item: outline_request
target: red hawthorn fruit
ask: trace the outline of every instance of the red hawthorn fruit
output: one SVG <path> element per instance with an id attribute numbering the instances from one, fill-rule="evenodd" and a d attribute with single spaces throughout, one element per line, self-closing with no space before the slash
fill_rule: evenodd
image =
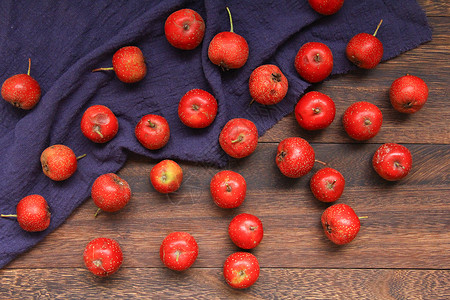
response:
<path id="1" fill-rule="evenodd" d="M 249 53 L 249 49 L 247 41 L 241 36 L 235 33 L 233 29 L 233 25 L 232 21 L 231 12 L 227 6 L 230 22 L 230 27 L 231 27 L 229 32 L 221 32 L 216 35 L 211 41 L 208 48 L 208 56 L 211 62 L 216 65 L 220 66 L 223 70 L 236 69 L 241 68 L 246 62 L 248 58 Z"/>
<path id="2" fill-rule="evenodd" d="M 108 107 L 101 105 L 93 105 L 86 110 L 83 115 L 81 121 L 81 129 L 84 136 L 85 136 L 90 140 L 96 143 L 105 143 L 109 141 L 114 138 L 118 131 L 119 125 L 118 121 L 116 117 L 112 111 Z"/>
<path id="3" fill-rule="evenodd" d="M 33 194 L 34 195 L 29 195 L 20 200 L 16 208 L 16 215 L 6 215 L 2 214 L 1 217 L 16 217 L 19 224 L 22 229 L 29 232 L 37 232 L 42 231 L 48 228 L 50 223 L 51 215 L 48 205 L 46 201 L 41 195 Z"/>
<path id="4" fill-rule="evenodd" d="M 1 90 L 1 94 L 4 100 L 10 103 L 14 106 L 25 110 L 29 110 L 33 108 L 39 101 L 41 96 L 41 89 L 39 83 L 32 77 L 30 75 L 31 60 L 29 58 L 29 63 L 28 70 L 27 74 L 17 74 L 13 76 L 6 79 L 2 86 Z"/>
<path id="5" fill-rule="evenodd" d="M 138 47 L 134 46 L 127 46 L 121 48 L 114 53 L 112 61 L 112 67 L 94 69 L 92 72 L 101 71 L 109 71 L 113 70 L 119 80 L 125 83 L 135 83 L 141 81 L 145 76 L 147 72 L 147 68 L 144 57 L 142 51 Z"/>
<path id="6" fill-rule="evenodd" d="M 58 144 L 47 147 L 42 153 L 40 159 L 42 167 L 43 173 L 51 179 L 57 181 L 61 181 L 67 179 L 73 175 L 77 169 L 77 158 L 71 148 L 61 144 Z"/>
<path id="7" fill-rule="evenodd" d="M 354 211 L 351 207 L 345 204 L 334 204 L 326 209 L 323 213 L 321 217 L 321 221 L 324 232 L 327 237 L 335 244 L 340 245 L 346 244 L 350 242 L 355 238 L 358 233 L 360 229 L 360 221 L 358 217 Z"/>
<path id="8" fill-rule="evenodd" d="M 101 277 L 107 277 L 113 274 L 118 271 L 123 262 L 123 255 L 122 251 L 118 242 L 113 239 L 100 237 L 102 238 L 97 238 L 89 242 L 86 247 L 83 254 L 83 259 L 87 268 L 91 272 L 95 275 Z"/>
<path id="9" fill-rule="evenodd" d="M 194 49 L 202 42 L 205 31 L 205 24 L 203 19 L 195 10 L 184 8 L 186 9 L 181 9 L 174 12 L 167 18 L 164 27 L 165 35 L 169 43 L 176 48 L 184 50 L 190 50 Z"/>
<path id="10" fill-rule="evenodd" d="M 251 74 L 249 81 L 249 88 L 250 94 L 253 100 L 261 104 L 266 105 L 273 105 L 279 103 L 286 96 L 288 89 L 288 80 L 277 66 L 270 64 L 258 66 Z"/>

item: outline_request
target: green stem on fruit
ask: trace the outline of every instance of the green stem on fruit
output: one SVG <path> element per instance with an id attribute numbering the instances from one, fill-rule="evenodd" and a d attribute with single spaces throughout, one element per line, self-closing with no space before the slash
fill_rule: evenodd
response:
<path id="1" fill-rule="evenodd" d="M 240 134 L 237 139 L 231 141 L 232 144 L 243 141 L 243 136 L 244 135 Z"/>
<path id="2" fill-rule="evenodd" d="M 29 57 L 28 62 L 29 62 L 28 67 L 27 75 L 30 75 L 31 65 L 31 60 Z"/>
<path id="3" fill-rule="evenodd" d="M 17 218 L 17 215 L 15 214 L 5 214 L 7 215 L 1 214 L 0 217 L 12 217 Z"/>
<path id="4" fill-rule="evenodd" d="M 92 72 L 103 71 L 110 71 L 115 69 L 112 67 L 106 67 L 104 68 L 99 68 L 92 70 Z"/>
<path id="5" fill-rule="evenodd" d="M 230 32 L 234 32 L 233 29 L 233 25 L 231 13 L 228 7 L 226 7 L 226 8 L 228 12 L 230 23 Z"/>
<path id="6" fill-rule="evenodd" d="M 87 154 L 83 154 L 77 157 L 75 158 L 78 160 L 85 157 Z"/>
<path id="7" fill-rule="evenodd" d="M 99 207 L 94 215 L 94 218 L 96 218 L 101 211 L 101 210 Z"/>
<path id="8" fill-rule="evenodd" d="M 357 218 L 361 219 L 367 219 L 369 217 L 367 216 L 362 216 Z"/>
<path id="9" fill-rule="evenodd" d="M 381 19 L 373 35 L 374 36 L 376 36 L 377 33 L 379 28 L 380 28 L 381 25 L 383 21 L 383 19 Z"/>
<path id="10" fill-rule="evenodd" d="M 99 128 L 99 126 L 95 126 L 94 128 L 94 132 L 97 133 L 102 139 L 104 137 Z"/>

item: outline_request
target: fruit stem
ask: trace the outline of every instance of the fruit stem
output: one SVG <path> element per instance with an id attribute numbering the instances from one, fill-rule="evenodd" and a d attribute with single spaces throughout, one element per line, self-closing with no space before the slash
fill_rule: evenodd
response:
<path id="1" fill-rule="evenodd" d="M 100 212 L 101 210 L 99 207 L 94 215 L 94 218 L 96 218 Z"/>
<path id="2" fill-rule="evenodd" d="M 234 32 L 233 29 L 233 25 L 231 13 L 228 7 L 226 7 L 226 8 L 228 12 L 230 23 L 230 32 Z"/>
<path id="3" fill-rule="evenodd" d="M 357 218 L 361 219 L 366 219 L 369 217 L 367 216 L 361 216 Z"/>
<path id="4" fill-rule="evenodd" d="M 17 218 L 17 215 L 15 214 L 5 214 L 7 215 L 1 214 L 0 217 L 13 217 Z"/>
<path id="5" fill-rule="evenodd" d="M 241 133 L 237 138 L 237 139 L 231 141 L 232 144 L 239 142 L 242 142 L 243 141 L 243 137 Z"/>
<path id="6" fill-rule="evenodd" d="M 315 160 L 315 162 L 319 163 L 326 166 L 328 164 L 324 162 L 319 160 Z"/>
<path id="7" fill-rule="evenodd" d="M 100 130 L 98 126 L 94 127 L 94 132 L 97 133 L 102 139 L 104 137 Z"/>
<path id="8" fill-rule="evenodd" d="M 28 67 L 27 75 L 30 75 L 31 65 L 31 60 L 29 57 L 28 62 L 29 62 Z"/>
<path id="9" fill-rule="evenodd" d="M 374 36 L 376 36 L 377 32 L 381 25 L 383 21 L 383 19 L 381 19 L 373 35 Z"/>
<path id="10" fill-rule="evenodd" d="M 78 160 L 85 157 L 86 155 L 87 154 L 83 154 L 77 157 L 75 158 Z"/>
<path id="11" fill-rule="evenodd" d="M 92 70 L 92 72 L 103 71 L 110 71 L 115 69 L 112 67 L 106 67 L 104 68 L 99 68 Z"/>

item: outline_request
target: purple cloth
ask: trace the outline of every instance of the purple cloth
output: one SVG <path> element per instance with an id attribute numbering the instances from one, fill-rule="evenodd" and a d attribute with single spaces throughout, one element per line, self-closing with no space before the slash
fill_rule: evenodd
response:
<path id="1" fill-rule="evenodd" d="M 18 255 L 30 248 L 63 223 L 73 210 L 89 197 L 92 183 L 101 174 L 118 171 L 125 163 L 128 153 L 132 152 L 156 159 L 170 158 L 181 161 L 201 162 L 221 166 L 226 165 L 228 158 L 218 145 L 218 134 L 228 119 L 239 117 L 248 118 L 255 123 L 261 135 L 283 117 L 292 111 L 298 98 L 309 85 L 300 79 L 294 68 L 294 58 L 301 45 L 309 41 L 322 41 L 330 47 L 334 56 L 333 74 L 341 74 L 356 68 L 345 57 L 344 50 L 349 38 L 360 32 L 372 33 L 381 19 L 385 20 L 376 36 L 384 43 L 384 61 L 431 39 L 431 33 L 424 12 L 414 0 L 346 0 L 341 10 L 333 16 L 321 16 L 310 8 L 307 1 L 221 1 L 143 0 L 53 1 L 1 0 L 0 5 L 0 82 L 17 73 L 26 73 L 29 57 L 32 61 L 31 74 L 42 86 L 42 99 L 32 111 L 22 111 L 0 100 L 0 213 L 14 213 L 19 200 L 27 195 L 36 193 L 45 197 L 51 208 L 52 216 L 50 227 L 41 233 L 29 233 L 22 230 L 14 219 L 0 218 L 0 267 L 4 266 Z M 207 55 L 208 44 L 216 33 L 230 29 L 226 8 L 227 4 L 232 12 L 235 32 L 246 38 L 250 49 L 249 59 L 243 68 L 224 72 L 210 62 Z M 186 51 L 173 48 L 164 37 L 164 22 L 173 11 L 187 7 L 196 10 L 206 21 L 206 31 L 203 43 L 196 50 Z M 279 66 L 289 81 L 289 91 L 285 99 L 275 106 L 266 107 L 255 103 L 249 106 L 248 79 L 253 69 L 264 63 L 273 63 Z M 205 89 L 215 96 L 219 104 L 218 114 L 213 124 L 205 129 L 189 129 L 178 120 L 177 110 L 178 102 L 185 92 L 194 88 Z M 112 72 L 90 73 L 93 68 L 111 66 L 112 55 L 118 48 L 134 44 L 142 49 L 149 69 L 147 75 L 140 83 L 128 85 L 119 81 Z M 80 129 L 81 116 L 88 107 L 95 104 L 107 105 L 119 118 L 119 132 L 113 140 L 105 144 L 95 144 L 83 136 Z M 51 144 L 64 144 L 72 148 L 77 155 L 88 154 L 78 164 L 78 171 L 64 182 L 53 182 L 42 173 L 39 157 L 42 151 Z M 168 120 L 171 130 L 170 142 L 162 149 L 155 151 L 145 150 L 134 137 L 134 127 L 142 116 L 149 113 L 160 114 Z"/>

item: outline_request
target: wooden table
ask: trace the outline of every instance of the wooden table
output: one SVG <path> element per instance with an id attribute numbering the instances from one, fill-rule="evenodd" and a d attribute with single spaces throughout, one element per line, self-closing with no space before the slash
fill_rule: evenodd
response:
<path id="1" fill-rule="evenodd" d="M 300 129 L 291 113 L 260 138 L 256 152 L 247 158 L 232 162 L 226 167 L 242 174 L 247 179 L 248 189 L 246 200 L 240 208 L 232 210 L 221 209 L 214 204 L 209 193 L 209 181 L 219 169 L 199 164 L 181 163 L 185 176 L 181 190 L 170 196 L 159 194 L 149 184 L 148 174 L 155 161 L 132 155 L 119 174 L 130 183 L 133 193 L 132 201 L 120 212 L 93 217 L 96 207 L 90 199 L 74 212 L 67 222 L 29 252 L 21 256 L 0 271 L 0 299 L 53 298 L 211 298 L 235 298 L 380 299 L 450 299 L 450 145 L 448 97 L 449 88 L 450 6 L 447 1 L 419 0 L 433 28 L 433 40 L 369 71 L 359 71 L 315 85 L 314 89 L 330 95 L 336 102 L 337 118 L 327 130 L 311 133 Z M 367 216 L 356 239 L 348 245 L 337 246 L 328 241 L 322 231 L 319 218 L 327 205 L 315 200 L 309 188 L 309 178 L 323 166 L 317 164 L 311 173 L 299 179 L 289 179 L 281 175 L 274 162 L 277 143 L 288 136 L 302 136 L 311 142 L 317 158 L 340 170 L 346 179 L 346 188 L 339 202 L 351 205 L 360 216 Z M 237 250 L 227 235 L 228 224 L 232 217 L 243 212 L 255 214 L 263 221 L 265 233 L 262 243 L 251 252 L 258 257 L 261 267 L 260 278 L 254 286 L 245 290 L 234 290 L 225 283 L 221 268 L 227 256 Z M 384 124 L 379 134 L 368 142 L 356 143 L 344 133 L 341 123 L 342 114 L 349 104 L 359 100 L 367 100 L 379 106 L 384 116 Z M 119 272 L 107 279 L 96 278 L 83 266 L 82 253 L 89 240 L 100 236 L 114 238 L 121 244 L 125 259 Z M 429 99 L 422 111 L 409 116 L 395 112 L 388 101 L 388 89 L 393 80 L 407 73 L 422 77 L 428 84 L 430 91 Z M 402 143 L 412 151 L 414 161 L 411 175 L 399 182 L 386 182 L 372 170 L 371 157 L 378 146 L 386 142 Z M 189 231 L 196 239 L 201 249 L 193 268 L 181 273 L 164 268 L 159 258 L 159 247 L 163 238 L 172 231 Z"/>

